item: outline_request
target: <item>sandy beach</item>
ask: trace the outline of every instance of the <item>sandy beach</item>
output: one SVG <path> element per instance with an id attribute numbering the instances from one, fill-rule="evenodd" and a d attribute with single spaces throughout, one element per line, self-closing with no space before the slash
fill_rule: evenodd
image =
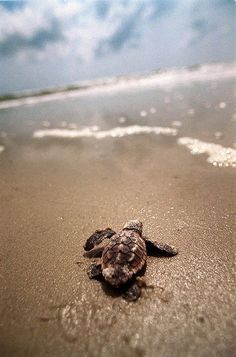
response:
<path id="1" fill-rule="evenodd" d="M 97 356 L 198 357 L 230 357 L 236 354 L 235 257 L 235 202 L 236 147 L 235 132 L 236 114 L 234 80 L 217 75 L 200 81 L 192 80 L 175 84 L 145 86 L 135 89 L 108 90 L 69 97 L 6 107 L 0 110 L 0 230 L 0 356 Z M 179 248 L 179 254 L 172 258 L 149 257 L 145 274 L 146 283 L 155 288 L 144 290 L 141 298 L 135 303 L 128 303 L 116 292 L 100 282 L 89 280 L 86 271 L 91 261 L 83 256 L 83 243 L 96 229 L 110 227 L 118 231 L 129 219 L 140 219 L 144 225 L 144 233 L 154 240 L 171 243 Z"/>

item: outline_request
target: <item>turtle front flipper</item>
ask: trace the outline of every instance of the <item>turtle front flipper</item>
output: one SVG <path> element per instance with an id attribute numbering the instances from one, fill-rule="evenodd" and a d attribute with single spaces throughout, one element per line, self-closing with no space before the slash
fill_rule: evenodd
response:
<path id="1" fill-rule="evenodd" d="M 94 279 L 102 276 L 102 270 L 101 263 L 92 263 L 89 267 L 87 271 L 88 275 L 90 279 Z"/>
<path id="2" fill-rule="evenodd" d="M 84 248 L 87 252 L 88 251 L 94 248 L 94 246 L 95 246 L 101 243 L 104 239 L 111 238 L 116 232 L 109 228 L 104 229 L 106 230 L 96 230 L 87 240 L 84 246 Z"/>
<path id="3" fill-rule="evenodd" d="M 104 250 L 104 247 L 99 247 L 95 248 L 89 251 L 85 251 L 83 254 L 84 257 L 91 258 L 97 258 L 102 257 L 102 254 Z"/>
<path id="4" fill-rule="evenodd" d="M 158 253 L 164 255 L 174 255 L 178 254 L 178 249 L 171 245 L 169 245 L 165 243 L 160 243 L 151 240 L 146 237 L 144 237 L 147 249 L 148 254 L 153 253 Z"/>

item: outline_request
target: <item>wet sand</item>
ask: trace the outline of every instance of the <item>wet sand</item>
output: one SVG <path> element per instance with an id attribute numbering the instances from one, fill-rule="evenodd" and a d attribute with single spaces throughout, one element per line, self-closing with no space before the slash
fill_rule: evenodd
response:
<path id="1" fill-rule="evenodd" d="M 1 247 L 0 252 L 0 348 L 1 356 L 198 356 L 233 356 L 236 352 L 236 321 L 234 261 L 235 244 L 233 237 L 235 230 L 235 167 L 215 167 L 207 161 L 207 155 L 192 155 L 188 148 L 178 144 L 178 137 L 189 137 L 233 148 L 235 141 L 235 100 L 232 80 L 212 81 L 181 85 L 171 89 L 144 89 L 135 93 L 126 92 L 70 99 L 17 108 L 0 110 L 0 144 L 5 148 L 0 154 Z M 179 254 L 172 258 L 149 257 L 145 274 L 146 282 L 155 288 L 145 290 L 137 303 L 128 303 L 103 283 L 89 280 L 86 273 L 90 260 L 82 256 L 84 241 L 95 229 L 110 226 L 116 230 L 121 229 L 126 220 L 137 218 L 143 222 L 145 234 L 156 240 L 173 244 L 179 248 Z M 107 137 L 99 140 L 95 137 L 69 139 L 48 137 L 33 138 L 35 130 L 67 127 L 74 124 L 73 130 L 96 125 L 103 131 L 132 125 L 177 128 L 177 136 L 158 135 L 145 133 L 120 137 Z M 146 115 L 139 115 L 144 110 Z"/>

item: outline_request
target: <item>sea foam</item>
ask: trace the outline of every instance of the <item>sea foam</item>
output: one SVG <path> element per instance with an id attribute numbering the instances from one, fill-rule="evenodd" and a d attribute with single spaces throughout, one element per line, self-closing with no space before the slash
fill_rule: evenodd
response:
<path id="1" fill-rule="evenodd" d="M 146 126 L 132 125 L 134 126 L 121 127 L 117 127 L 107 130 L 98 130 L 94 130 L 94 127 L 88 127 L 78 130 L 71 130 L 58 128 L 54 129 L 47 129 L 37 130 L 33 133 L 33 137 L 36 138 L 54 137 L 57 138 L 91 138 L 102 139 L 110 137 L 115 138 L 123 137 L 128 135 L 143 134 L 152 134 L 152 133 L 157 135 L 161 134 L 170 136 L 174 136 L 178 133 L 175 128 L 151 126 Z"/>
<path id="2" fill-rule="evenodd" d="M 215 166 L 222 167 L 236 167 L 236 150 L 232 148 L 226 148 L 218 144 L 210 143 L 198 140 L 193 138 L 187 137 L 182 137 L 178 139 L 178 143 L 187 147 L 193 155 L 206 154 L 208 155 L 207 162 L 208 162 Z"/>
<path id="3" fill-rule="evenodd" d="M 0 146 L 0 153 L 4 151 L 5 149 L 5 147 L 1 145 Z"/>

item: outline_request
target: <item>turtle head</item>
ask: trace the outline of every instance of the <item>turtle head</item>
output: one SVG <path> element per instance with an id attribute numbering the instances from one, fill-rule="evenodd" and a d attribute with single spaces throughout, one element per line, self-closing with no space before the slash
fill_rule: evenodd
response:
<path id="1" fill-rule="evenodd" d="M 134 230 L 138 231 L 140 235 L 142 234 L 142 230 L 143 226 L 141 221 L 137 220 L 131 220 L 129 221 L 125 224 L 124 229 Z"/>

